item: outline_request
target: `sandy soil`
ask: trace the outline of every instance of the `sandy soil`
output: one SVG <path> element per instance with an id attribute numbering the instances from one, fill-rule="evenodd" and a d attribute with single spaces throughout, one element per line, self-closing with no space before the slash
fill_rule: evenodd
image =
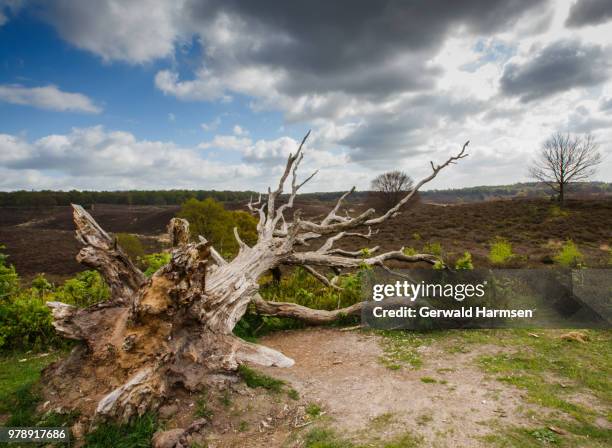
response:
<path id="1" fill-rule="evenodd" d="M 438 343 L 422 348 L 425 365 L 417 370 L 390 370 L 378 362 L 382 352 L 378 336 L 354 331 L 348 332 L 331 329 L 309 329 L 274 334 L 262 339 L 261 343 L 282 351 L 296 361 L 293 367 L 286 369 L 260 369 L 267 373 L 290 383 L 304 399 L 319 404 L 333 421 L 333 427 L 343 434 L 348 434 L 357 441 L 367 440 L 374 436 L 383 439 L 408 431 L 424 437 L 426 447 L 466 447 L 485 446 L 478 439 L 492 430 L 497 423 L 515 425 L 528 424 L 528 419 L 521 411 L 521 398 L 516 390 L 487 377 L 473 362 L 475 355 L 500 352 L 501 347 L 479 345 L 477 353 L 449 353 Z M 437 383 L 424 383 L 422 377 L 435 378 Z"/>

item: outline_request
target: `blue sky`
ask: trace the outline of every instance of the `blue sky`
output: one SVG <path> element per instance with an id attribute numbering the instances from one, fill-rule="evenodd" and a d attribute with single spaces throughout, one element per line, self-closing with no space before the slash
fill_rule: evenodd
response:
<path id="1" fill-rule="evenodd" d="M 344 190 L 354 185 L 363 190 L 380 171 L 399 168 L 416 178 L 428 174 L 430 160 L 441 161 L 469 138 L 471 156 L 435 181 L 433 188 L 509 183 L 529 180 L 526 167 L 551 132 L 593 133 L 605 158 L 595 179 L 611 181 L 612 103 L 611 61 L 612 5 L 604 0 L 506 2 L 501 0 L 436 1 L 411 6 L 405 2 L 350 2 L 350 13 L 342 2 L 266 2 L 256 7 L 251 1 L 179 0 L 175 2 L 135 1 L 0 0 L 0 190 L 29 189 L 80 189 L 177 188 L 265 189 L 282 170 L 283 161 L 308 129 L 314 131 L 308 143 L 303 176 L 318 167 L 321 171 L 308 187 L 310 191 Z"/>

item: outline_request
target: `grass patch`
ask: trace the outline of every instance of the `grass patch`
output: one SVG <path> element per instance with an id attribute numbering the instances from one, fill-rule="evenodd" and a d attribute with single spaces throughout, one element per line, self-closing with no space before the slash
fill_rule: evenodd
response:
<path id="1" fill-rule="evenodd" d="M 16 353 L 0 358 L 0 414 L 10 414 L 5 426 L 26 426 L 33 425 L 38 421 L 35 410 L 40 399 L 36 386 L 42 369 L 59 358 L 60 353 L 56 352 L 43 357 L 30 353 Z M 27 361 L 20 362 L 23 358 Z"/>
<path id="2" fill-rule="evenodd" d="M 420 379 L 421 382 L 426 383 L 433 384 L 439 382 L 434 378 L 426 376 L 422 377 Z"/>
<path id="3" fill-rule="evenodd" d="M 199 398 L 196 402 L 194 415 L 199 418 L 205 418 L 209 420 L 213 417 L 214 413 L 212 409 L 209 408 L 208 400 L 206 396 L 204 396 Z"/>
<path id="4" fill-rule="evenodd" d="M 303 448 L 364 448 L 368 447 L 379 448 L 418 448 L 423 446 L 423 439 L 410 433 L 405 433 L 386 441 L 370 442 L 362 444 L 357 444 L 347 439 L 338 436 L 336 432 L 328 428 L 313 428 L 305 435 Z"/>
<path id="5" fill-rule="evenodd" d="M 408 331 L 391 330 L 380 330 L 375 333 L 383 337 L 379 340 L 384 352 L 379 361 L 390 370 L 398 370 L 407 367 L 411 369 L 417 370 L 424 364 L 419 352 L 419 347 L 425 346 L 429 345 L 436 340 L 447 336 L 449 332 L 445 331 L 412 332 Z"/>
<path id="6" fill-rule="evenodd" d="M 117 448 L 149 448 L 151 445 L 151 439 L 158 427 L 156 418 L 151 414 L 146 414 L 127 425 L 104 424 L 100 426 L 94 431 L 86 435 L 85 439 L 87 448 L 106 448 L 110 447 Z"/>
<path id="7" fill-rule="evenodd" d="M 370 420 L 370 424 L 369 426 L 376 430 L 380 430 L 388 426 L 393 423 L 394 419 L 394 414 L 390 412 L 387 412 L 376 416 Z"/>
<path id="8" fill-rule="evenodd" d="M 322 410 L 320 406 L 318 404 L 314 403 L 309 403 L 311 404 L 308 404 L 305 410 L 306 414 L 311 418 L 315 418 L 321 415 Z"/>
<path id="9" fill-rule="evenodd" d="M 296 401 L 300 399 L 299 393 L 294 389 L 292 388 L 287 391 L 287 396 L 293 400 L 297 400 Z"/>
<path id="10" fill-rule="evenodd" d="M 243 364 L 239 366 L 238 372 L 249 388 L 263 388 L 275 392 L 280 392 L 286 382 L 263 374 Z"/>
<path id="11" fill-rule="evenodd" d="M 480 366 L 487 372 L 496 376 L 498 380 L 510 384 L 526 391 L 526 399 L 531 402 L 554 410 L 555 421 L 540 419 L 540 423 L 546 427 L 555 426 L 569 434 L 558 438 L 558 443 L 546 439 L 546 432 L 538 429 L 510 428 L 503 430 L 503 435 L 500 439 L 493 438 L 497 446 L 538 446 L 538 444 L 559 444 L 559 446 L 612 446 L 612 431 L 601 428 L 593 422 L 602 412 L 583 403 L 578 403 L 573 397 L 577 394 L 594 397 L 604 405 L 612 402 L 612 384 L 609 373 L 612 368 L 612 331 L 588 331 L 589 343 L 578 344 L 565 341 L 560 338 L 561 331 L 540 333 L 538 338 L 531 337 L 526 330 L 508 331 L 508 337 L 503 340 L 504 345 L 515 348 L 520 346 L 520 351 L 489 356 L 481 356 L 479 360 Z"/>

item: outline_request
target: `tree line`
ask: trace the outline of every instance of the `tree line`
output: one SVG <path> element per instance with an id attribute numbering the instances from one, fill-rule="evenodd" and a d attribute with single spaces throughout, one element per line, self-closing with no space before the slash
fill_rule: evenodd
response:
<path id="1" fill-rule="evenodd" d="M 125 205 L 179 205 L 191 199 L 203 200 L 207 198 L 211 198 L 221 202 L 227 202 L 248 200 L 256 192 L 246 191 L 188 190 L 141 190 L 119 191 L 53 191 L 49 190 L 37 191 L 28 191 L 22 190 L 11 192 L 0 192 L 0 206 L 65 206 L 74 203 L 86 206 L 97 203 Z"/>

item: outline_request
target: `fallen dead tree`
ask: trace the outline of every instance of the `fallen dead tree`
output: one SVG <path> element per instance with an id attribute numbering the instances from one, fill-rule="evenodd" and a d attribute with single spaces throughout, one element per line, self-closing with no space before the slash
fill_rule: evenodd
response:
<path id="1" fill-rule="evenodd" d="M 335 279 L 328 279 L 320 269 L 332 268 L 337 272 L 354 269 L 362 264 L 386 268 L 387 261 L 436 263 L 437 257 L 427 254 L 406 255 L 402 249 L 374 255 L 376 247 L 364 252 L 351 252 L 335 247 L 340 239 L 351 236 L 369 240 L 373 236 L 372 228 L 397 215 L 401 209 L 422 186 L 436 177 L 440 171 L 466 156 L 467 142 L 459 152 L 440 165 L 431 164 L 432 172 L 384 214 L 377 216 L 372 208 L 356 216 L 340 215 L 343 202 L 354 189 L 343 195 L 325 217 L 318 221 L 303 219 L 297 210 L 289 221 L 285 216 L 293 207 L 297 193 L 316 173 L 299 183 L 297 173 L 302 159 L 305 136 L 297 152 L 289 157 L 277 187 L 247 206 L 259 217 L 257 243 L 251 247 L 244 243 L 235 229 L 235 236 L 240 248 L 236 257 L 230 261 L 223 259 L 203 236 L 196 242 L 190 241 L 188 222 L 174 217 L 169 224 L 170 238 L 173 244 L 171 260 L 148 280 L 117 244 L 81 206 L 72 205 L 77 238 L 84 245 L 77 257 L 78 261 L 100 272 L 111 288 L 111 300 L 83 309 L 57 302 L 49 302 L 56 330 L 64 337 L 80 341 L 69 357 L 45 371 L 46 397 L 52 405 L 77 410 L 94 422 L 107 419 L 125 421 L 157 408 L 178 388 L 196 392 L 215 383 L 222 384 L 233 379 L 240 363 L 249 362 L 267 366 L 290 367 L 294 361 L 279 352 L 264 346 L 247 342 L 233 335 L 232 330 L 252 302 L 259 313 L 300 319 L 310 324 L 326 324 L 342 316 L 359 314 L 361 303 L 333 311 L 314 310 L 296 304 L 265 301 L 258 293 L 258 279 L 267 272 L 280 266 L 301 266 L 328 287 L 339 288 Z M 290 184 L 290 191 L 284 202 L 280 203 L 286 184 Z"/>

